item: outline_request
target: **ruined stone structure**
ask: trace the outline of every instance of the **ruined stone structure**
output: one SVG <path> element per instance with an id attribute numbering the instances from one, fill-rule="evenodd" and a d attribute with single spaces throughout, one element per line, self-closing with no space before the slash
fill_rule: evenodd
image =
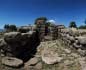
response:
<path id="1" fill-rule="evenodd" d="M 50 40 L 55 40 L 53 41 L 42 42 L 42 39 L 45 39 L 45 34 L 44 36 L 45 30 L 45 26 L 44 24 L 42 25 L 43 24 L 36 26 L 31 28 L 31 29 L 28 27 L 22 27 L 16 32 L 10 32 L 4 33 L 3 37 L 1 37 L 0 42 L 0 44 L 1 56 L 5 58 L 2 59 L 2 63 L 9 66 L 13 67 L 17 67 L 21 65 L 25 64 L 27 69 L 26 70 L 30 69 L 27 67 L 37 67 L 32 70 L 43 70 L 42 69 L 42 65 L 39 59 L 41 57 L 42 61 L 48 64 L 52 64 L 59 63 L 64 60 L 65 61 L 63 56 L 68 57 L 72 58 L 71 57 L 70 54 L 74 56 L 74 60 L 76 56 L 78 59 L 78 56 L 70 51 L 69 48 L 73 48 L 77 50 L 77 52 L 78 52 L 83 56 L 85 56 L 86 54 L 86 30 L 82 30 L 74 28 L 66 28 L 62 25 L 53 25 L 49 26 L 50 32 L 51 33 L 47 34 L 53 38 Z M 38 52 L 43 51 L 40 54 L 42 56 L 38 56 L 40 55 L 38 54 L 34 55 L 35 54 L 37 49 L 38 49 Z M 62 42 L 65 46 L 66 44 L 66 48 L 62 48 L 62 46 L 60 42 Z M 69 65 L 71 63 L 70 60 L 66 62 L 65 63 Z M 40 51 L 37 47 L 41 48 Z M 32 56 L 34 58 L 31 58 Z M 31 59 L 29 60 L 30 57 Z M 15 61 L 10 61 L 13 60 Z M 41 45 L 40 43 L 41 41 Z M 39 68 L 40 66 L 40 69 Z"/>
<path id="2" fill-rule="evenodd" d="M 66 28 L 64 29 L 59 30 L 59 34 L 58 32 L 59 36 L 59 37 L 65 45 L 71 48 L 73 48 L 77 49 L 77 50 L 81 55 L 81 51 L 83 56 L 86 55 L 86 30 L 83 30 L 82 28 L 82 30 L 74 28 Z"/>

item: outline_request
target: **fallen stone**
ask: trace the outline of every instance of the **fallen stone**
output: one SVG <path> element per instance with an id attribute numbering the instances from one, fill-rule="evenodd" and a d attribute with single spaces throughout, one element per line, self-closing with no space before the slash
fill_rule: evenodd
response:
<path id="1" fill-rule="evenodd" d="M 3 64 L 7 66 L 13 67 L 17 68 L 15 67 L 21 67 L 19 66 L 23 65 L 23 61 L 17 58 L 11 57 L 3 57 L 2 61 L 2 65 Z"/>
<path id="2" fill-rule="evenodd" d="M 47 64 L 54 64 L 62 61 L 63 58 L 58 55 L 60 54 L 56 53 L 58 45 L 57 47 L 56 43 L 51 41 L 53 43 L 48 43 L 50 44 L 46 43 L 44 48 L 41 53 L 41 55 L 42 61 L 46 63 Z"/>
<path id="3" fill-rule="evenodd" d="M 42 56 L 42 61 L 46 63 L 47 64 L 54 64 L 60 62 L 62 62 L 60 61 L 64 58 L 58 56 L 58 54 L 56 53 L 54 53 L 53 49 L 52 51 L 50 50 L 44 50 L 43 52 L 42 50 L 41 58 Z"/>
<path id="4" fill-rule="evenodd" d="M 40 62 L 36 64 L 34 68 L 38 70 L 42 70 L 42 63 Z"/>
<path id="5" fill-rule="evenodd" d="M 71 53 L 71 50 L 67 49 L 64 49 L 65 52 L 69 54 Z"/>
<path id="6" fill-rule="evenodd" d="M 46 63 L 47 64 L 54 64 L 62 61 L 64 59 L 61 57 L 52 57 L 54 56 L 50 57 L 43 57 L 42 55 L 42 61 Z"/>
<path id="7" fill-rule="evenodd" d="M 75 53 L 71 53 L 72 56 L 76 58 L 80 56 L 79 55 Z"/>
<path id="8" fill-rule="evenodd" d="M 32 58 L 27 62 L 24 64 L 27 66 L 35 66 L 38 62 L 38 58 Z"/>
<path id="9" fill-rule="evenodd" d="M 66 66 L 72 65 L 74 62 L 75 61 L 65 60 L 64 63 Z"/>
<path id="10" fill-rule="evenodd" d="M 80 37 L 76 37 L 76 40 L 77 38 L 80 43 L 81 44 L 86 44 L 86 37 L 78 36 Z"/>

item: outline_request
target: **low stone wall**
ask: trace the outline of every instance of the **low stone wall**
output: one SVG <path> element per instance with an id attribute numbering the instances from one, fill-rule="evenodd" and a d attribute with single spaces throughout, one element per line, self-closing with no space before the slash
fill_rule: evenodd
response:
<path id="1" fill-rule="evenodd" d="M 86 30 L 83 30 L 72 28 L 67 29 L 69 28 L 65 29 L 67 28 L 63 29 L 60 29 L 58 33 L 58 38 L 60 38 L 65 45 L 69 47 L 72 47 L 78 50 L 79 52 L 80 50 L 80 54 L 82 49 L 84 53 L 83 55 L 85 55 L 86 49 Z"/>

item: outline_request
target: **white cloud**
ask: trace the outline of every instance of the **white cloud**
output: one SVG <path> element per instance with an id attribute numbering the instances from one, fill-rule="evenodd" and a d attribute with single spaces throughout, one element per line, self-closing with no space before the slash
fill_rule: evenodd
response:
<path id="1" fill-rule="evenodd" d="M 56 23 L 55 20 L 49 20 L 46 22 L 50 22 L 55 24 Z"/>

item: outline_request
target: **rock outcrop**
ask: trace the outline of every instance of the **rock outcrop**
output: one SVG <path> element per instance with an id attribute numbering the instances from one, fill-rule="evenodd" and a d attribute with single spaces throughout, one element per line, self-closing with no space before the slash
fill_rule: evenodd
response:
<path id="1" fill-rule="evenodd" d="M 39 37 L 37 32 L 29 32 L 25 33 L 15 32 L 8 32 L 10 33 L 6 33 L 5 32 L 4 37 L 3 39 L 0 39 L 0 47 L 3 52 L 4 55 L 7 56 L 12 56 L 17 57 L 21 59 L 21 58 L 24 59 L 28 56 L 29 58 L 29 55 L 34 54 L 36 52 L 36 48 L 40 43 Z"/>

